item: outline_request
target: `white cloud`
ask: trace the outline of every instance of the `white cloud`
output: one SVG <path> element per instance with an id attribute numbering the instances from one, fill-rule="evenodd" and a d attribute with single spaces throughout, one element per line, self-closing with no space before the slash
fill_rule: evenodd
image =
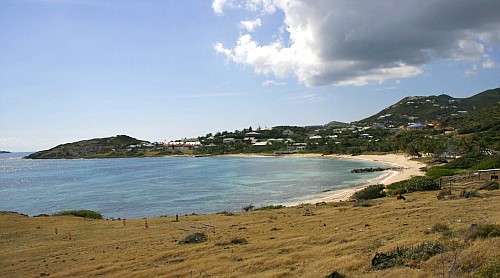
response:
<path id="1" fill-rule="evenodd" d="M 255 28 L 261 26 L 261 20 L 262 19 L 258 18 L 254 20 L 242 21 L 240 21 L 238 25 L 240 29 L 245 29 L 249 32 L 253 32 Z"/>
<path id="2" fill-rule="evenodd" d="M 215 13 L 216 14 L 221 16 L 224 15 L 224 11 L 223 11 L 225 7 L 226 6 L 230 5 L 230 0 L 213 0 L 212 4 L 212 8 Z"/>
<path id="3" fill-rule="evenodd" d="M 467 69 L 464 73 L 465 76 L 467 77 L 472 76 L 477 74 L 478 70 L 477 64 L 474 64 L 470 67 L 472 68 Z"/>
<path id="4" fill-rule="evenodd" d="M 300 93 L 294 94 L 287 98 L 294 101 L 299 101 L 300 103 L 309 102 L 321 102 L 325 100 L 324 96 L 317 93 L 311 92 L 302 92 L 304 93 Z"/>
<path id="5" fill-rule="evenodd" d="M 287 84 L 284 82 L 279 82 L 275 80 L 266 80 L 262 82 L 262 86 L 282 86 Z"/>
<path id="6" fill-rule="evenodd" d="M 496 66 L 495 62 L 490 58 L 486 59 L 482 64 L 482 67 L 486 69 L 488 69 L 495 68 Z"/>
<path id="7" fill-rule="evenodd" d="M 421 74 L 425 65 L 435 60 L 446 59 L 468 63 L 477 63 L 500 44 L 500 18 L 497 13 L 500 8 L 500 1 L 492 0 L 471 1 L 463 0 L 429 0 L 423 3 L 419 0 L 402 1 L 398 0 L 376 1 L 324 0 L 246 0 L 233 3 L 231 7 L 241 7 L 261 15 L 274 13 L 280 9 L 284 15 L 283 23 L 290 40 L 285 44 L 281 37 L 268 44 L 261 44 L 248 34 L 240 35 L 234 47 L 227 47 L 218 42 L 215 48 L 218 53 L 222 53 L 231 61 L 253 67 L 256 73 L 264 75 L 272 75 L 279 78 L 295 75 L 298 81 L 308 86 L 349 85 L 364 85 L 370 82 L 382 82 L 386 80 L 412 77 Z M 485 68 L 492 64 L 485 61 Z"/>

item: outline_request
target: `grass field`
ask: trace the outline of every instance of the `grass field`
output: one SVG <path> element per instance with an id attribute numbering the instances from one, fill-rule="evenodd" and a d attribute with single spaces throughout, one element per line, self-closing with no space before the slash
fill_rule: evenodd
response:
<path id="1" fill-rule="evenodd" d="M 17 213 L 0 213 L 0 277 L 68 277 L 73 276 L 144 277 L 160 276 L 169 277 L 325 277 L 335 271 L 347 277 L 465 277 L 498 272 L 500 268 L 500 237 L 468 239 L 466 230 L 473 224 L 500 224 L 500 190 L 480 191 L 480 197 L 438 200 L 436 191 L 407 194 L 405 202 L 391 197 L 378 199 L 365 203 L 344 202 L 246 212 L 238 212 L 231 216 L 222 214 L 181 216 L 178 222 L 174 222 L 174 217 L 147 219 L 147 229 L 144 218 L 124 221 L 94 220 L 69 216 L 49 217 L 27 217 Z M 414 259 L 402 262 L 401 266 L 378 270 L 372 269 L 371 260 L 377 252 L 386 252 L 426 243 L 439 242 L 445 246 L 445 251 L 425 260 Z M 183 238 L 194 232 L 204 232 L 209 239 L 203 243 L 179 244 Z"/>

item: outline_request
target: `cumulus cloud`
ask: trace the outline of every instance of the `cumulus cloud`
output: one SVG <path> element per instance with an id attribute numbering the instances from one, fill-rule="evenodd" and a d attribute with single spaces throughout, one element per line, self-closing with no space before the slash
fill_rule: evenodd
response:
<path id="1" fill-rule="evenodd" d="M 255 28 L 261 26 L 261 20 L 260 18 L 256 18 L 258 19 L 245 21 L 240 21 L 238 25 L 239 27 L 239 28 L 247 30 L 249 32 L 253 32 Z"/>
<path id="2" fill-rule="evenodd" d="M 281 36 L 271 43 L 261 44 L 248 34 L 242 34 L 237 38 L 234 46 L 228 47 L 218 42 L 214 49 L 219 53 L 224 54 L 230 61 L 254 67 L 255 73 L 283 78 L 292 74 L 296 76 L 299 82 L 309 86 L 346 85 L 363 85 L 373 81 L 380 82 L 390 79 L 398 79 L 411 77 L 421 74 L 425 65 L 435 60 L 446 59 L 467 63 L 477 63 L 500 44 L 500 18 L 498 14 L 500 7 L 500 1 L 492 0 L 429 0 L 425 1 L 415 0 L 360 1 L 340 0 L 260 0 L 232 1 L 230 5 L 221 5 L 222 0 L 213 0 L 214 13 L 223 13 L 224 7 L 243 8 L 261 15 L 268 15 L 280 10 L 283 15 L 283 26 L 289 37 L 286 44 Z M 493 62 L 483 63 L 483 68 L 488 68 Z M 215 7 L 221 7 L 219 12 Z"/>
<path id="3" fill-rule="evenodd" d="M 220 15 L 224 15 L 224 14 L 223 10 L 230 4 L 230 0 L 213 0 L 212 5 L 212 9 L 214 10 L 215 14 Z"/>

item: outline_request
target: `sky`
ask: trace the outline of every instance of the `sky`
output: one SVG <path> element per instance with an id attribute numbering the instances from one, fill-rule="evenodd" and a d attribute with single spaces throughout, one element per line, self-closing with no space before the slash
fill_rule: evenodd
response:
<path id="1" fill-rule="evenodd" d="M 284 125 L 304 126 L 325 124 L 331 121 L 351 122 L 368 117 L 410 95 L 438 95 L 444 93 L 454 97 L 468 97 L 488 89 L 500 87 L 500 0 L 395 0 L 373 1 L 329 0 L 73 0 L 1 0 L 0 5 L 0 150 L 17 151 L 39 151 L 64 143 L 123 134 L 150 141 L 196 137 L 215 132 Z"/>

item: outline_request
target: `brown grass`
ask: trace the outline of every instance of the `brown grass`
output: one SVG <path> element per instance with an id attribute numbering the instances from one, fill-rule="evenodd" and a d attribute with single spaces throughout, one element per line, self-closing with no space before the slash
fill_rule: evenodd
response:
<path id="1" fill-rule="evenodd" d="M 128 277 L 324 277 L 336 270 L 347 277 L 449 277 L 473 275 L 478 269 L 492 263 L 500 254 L 500 238 L 477 239 L 472 241 L 463 241 L 459 232 L 468 228 L 472 224 L 500 224 L 500 191 L 485 191 L 482 198 L 437 200 L 435 192 L 420 192 L 406 195 L 407 201 L 403 202 L 388 197 L 371 201 L 372 207 L 355 206 L 351 201 L 322 206 L 306 205 L 276 210 L 239 213 L 234 216 L 217 215 L 196 215 L 180 217 L 180 222 L 172 222 L 173 218 L 148 219 L 149 228 L 145 228 L 143 219 L 127 220 L 124 226 L 121 221 L 91 220 L 67 216 L 33 218 L 11 213 L 0 213 L 0 272 L 2 277 L 36 277 L 48 274 L 52 277 L 86 276 Z M 440 241 L 450 247 L 447 251 L 421 263 L 418 268 L 399 267 L 376 271 L 371 269 L 371 260 L 376 252 L 389 252 L 398 247 L 411 246 L 434 241 Z M 187 234 L 203 231 L 208 237 L 208 241 L 194 244 L 178 244 Z M 452 237 L 444 237 L 440 232 L 429 232 L 437 223 L 448 226 L 454 232 Z M 235 239 L 246 244 L 229 244 Z M 72 241 L 68 240 L 68 231 L 72 233 Z M 53 234 L 56 226 L 59 234 Z"/>

